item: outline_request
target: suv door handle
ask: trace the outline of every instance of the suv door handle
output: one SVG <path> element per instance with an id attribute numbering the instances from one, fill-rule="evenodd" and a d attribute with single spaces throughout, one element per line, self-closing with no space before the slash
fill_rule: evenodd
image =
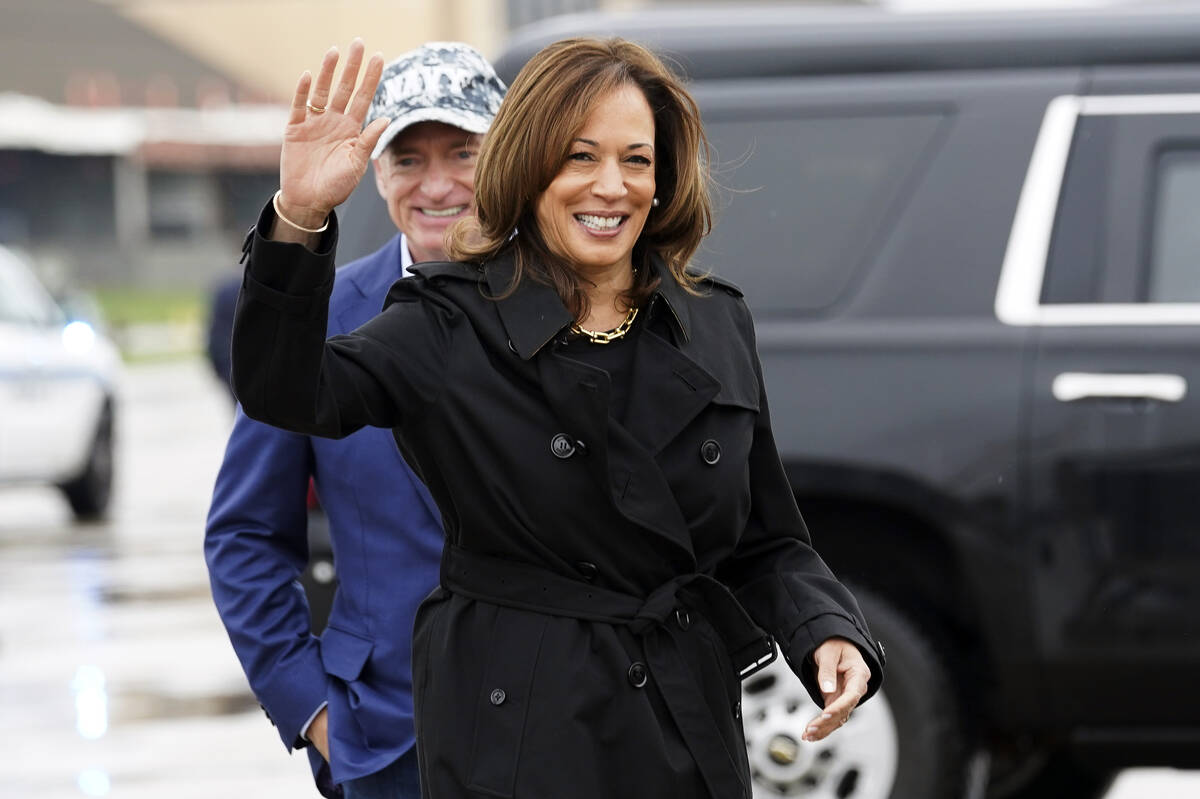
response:
<path id="1" fill-rule="evenodd" d="M 1063 402 L 1069 402 L 1092 398 L 1146 399 L 1173 403 L 1181 401 L 1187 395 L 1187 381 L 1183 376 L 1171 374 L 1126 374 L 1065 372 L 1056 376 L 1052 385 L 1052 391 L 1055 398 Z"/>

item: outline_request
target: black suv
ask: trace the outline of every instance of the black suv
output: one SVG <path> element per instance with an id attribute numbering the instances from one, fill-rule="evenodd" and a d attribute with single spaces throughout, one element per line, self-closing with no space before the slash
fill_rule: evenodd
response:
<path id="1" fill-rule="evenodd" d="M 744 717 L 757 796 L 947 799 L 969 792 L 996 797 L 1099 797 L 1122 766 L 1200 762 L 1200 537 L 1200 328 L 1200 10 L 894 16 L 870 10 L 821 11 L 777 8 L 658 11 L 559 18 L 519 33 L 497 63 L 506 80 L 542 45 L 566 36 L 615 34 L 648 43 L 688 73 L 712 142 L 721 213 L 697 264 L 739 283 L 754 311 L 780 451 L 820 552 L 856 590 L 890 660 L 885 690 L 826 743 L 798 743 L 812 706 L 785 669 L 766 670 L 745 683 Z M 372 250 L 391 231 L 367 180 L 346 213 L 342 260 Z"/>

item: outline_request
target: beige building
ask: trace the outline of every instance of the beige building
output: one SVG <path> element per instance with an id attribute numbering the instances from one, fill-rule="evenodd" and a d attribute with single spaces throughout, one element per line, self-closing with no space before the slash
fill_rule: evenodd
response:
<path id="1" fill-rule="evenodd" d="M 587 10 L 633 11 L 658 4 L 702 4 L 712 0 L 5 0 L 0 5 L 0 191 L 0 241 L 18 244 L 75 281 L 87 285 L 145 286 L 184 285 L 203 287 L 230 270 L 246 227 L 278 182 L 278 146 L 288 103 L 301 71 L 316 68 L 329 45 L 344 49 L 356 35 L 389 60 L 427 40 L 465 40 L 489 56 L 497 55 L 512 29 L 552 15 Z"/>
<path id="2" fill-rule="evenodd" d="M 291 93 L 302 70 L 314 68 L 332 43 L 345 48 L 356 34 L 390 58 L 429 39 L 464 39 L 491 55 L 502 43 L 511 11 L 546 14 L 596 5 L 588 0 L 90 0 L 5 0 L 0 10 L 0 180 L 0 241 L 19 245 L 74 284 L 122 286 L 206 285 L 230 270 L 245 229 L 278 182 L 278 146 Z"/>
<path id="3" fill-rule="evenodd" d="M 705 5 L 722 0 L 91 0 L 107 6 L 243 82 L 261 89 L 270 101 L 288 100 L 301 71 L 315 68 L 324 50 L 334 44 L 343 50 L 355 36 L 363 38 L 369 52 L 381 51 L 388 60 L 429 40 L 459 40 L 473 45 L 490 57 L 497 55 L 511 29 L 556 14 L 591 10 L 630 11 L 657 5 Z M 873 2 L 869 0 L 754 0 L 758 4 L 808 2 L 821 4 Z"/>
<path id="4" fill-rule="evenodd" d="M 453 39 L 471 44 L 491 56 L 501 44 L 507 25 L 507 4 L 501 0 L 203 0 L 108 0 L 116 11 L 241 81 L 261 89 L 269 100 L 287 101 L 302 70 L 315 69 L 324 50 L 334 44 L 344 51 L 354 37 L 362 37 L 369 52 L 381 51 L 388 60 L 428 40 Z"/>

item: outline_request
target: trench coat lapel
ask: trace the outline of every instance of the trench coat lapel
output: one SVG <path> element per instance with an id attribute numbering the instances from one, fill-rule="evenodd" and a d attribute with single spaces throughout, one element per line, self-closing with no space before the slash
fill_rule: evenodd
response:
<path id="1" fill-rule="evenodd" d="M 609 378 L 603 371 L 560 354 L 551 346 L 543 349 L 534 359 L 544 393 L 563 432 L 575 439 L 585 465 L 596 482 L 626 518 L 661 536 L 681 550 L 685 560 L 694 561 L 690 532 L 664 475 L 649 451 L 609 414 L 610 388 Z"/>
<path id="2" fill-rule="evenodd" d="M 709 403 L 721 388 L 720 383 L 703 368 L 678 349 L 651 330 L 645 329 L 639 338 L 628 402 L 625 425 L 632 436 L 654 456 L 684 429 Z"/>
<path id="3" fill-rule="evenodd" d="M 695 556 L 686 520 L 674 499 L 674 493 L 655 456 L 701 412 L 719 389 L 717 381 L 674 346 L 648 327 L 639 335 L 624 425 L 611 421 L 608 458 L 614 498 L 620 511 L 628 518 L 662 535 L 684 550 L 694 566 Z"/>
<path id="4" fill-rule="evenodd" d="M 609 379 L 602 371 L 559 354 L 551 342 L 574 319 L 551 287 L 525 277 L 515 291 L 507 293 L 513 272 L 511 257 L 501 257 L 488 264 L 485 275 L 491 294 L 502 298 L 496 302 L 511 351 L 524 360 L 532 360 L 547 400 L 562 431 L 584 445 L 587 465 L 599 485 L 609 493 L 619 511 L 631 520 L 668 540 L 694 561 L 690 533 L 667 479 L 653 457 L 694 419 L 721 389 L 720 382 L 673 344 L 648 328 L 638 337 L 625 427 L 609 417 Z M 687 345 L 690 319 L 687 298 L 658 262 L 652 264 L 663 281 L 654 302 L 660 301 L 680 340 Z"/>
<path id="5" fill-rule="evenodd" d="M 574 320 L 552 286 L 534 281 L 529 275 L 525 275 L 515 290 L 509 290 L 515 269 L 513 255 L 509 253 L 488 262 L 485 267 L 485 277 L 491 296 L 498 298 L 496 302 L 501 321 L 508 338 L 509 349 L 527 362 Z"/>

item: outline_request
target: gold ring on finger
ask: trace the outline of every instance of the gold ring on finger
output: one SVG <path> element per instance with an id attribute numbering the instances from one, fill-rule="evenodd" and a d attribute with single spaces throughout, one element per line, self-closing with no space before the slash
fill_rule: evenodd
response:
<path id="1" fill-rule="evenodd" d="M 326 112 L 327 108 L 320 106 L 316 106 L 308 102 L 307 109 L 315 114 L 322 114 Z"/>

